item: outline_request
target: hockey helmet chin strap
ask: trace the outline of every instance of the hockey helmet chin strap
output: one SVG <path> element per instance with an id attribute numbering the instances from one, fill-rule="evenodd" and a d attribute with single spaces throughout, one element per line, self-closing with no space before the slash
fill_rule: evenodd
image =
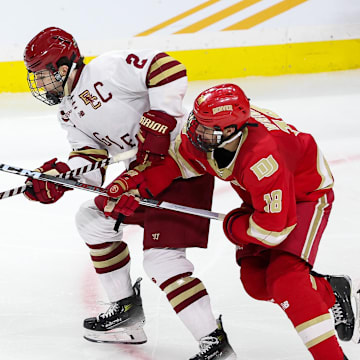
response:
<path id="1" fill-rule="evenodd" d="M 223 138 L 221 142 L 218 147 L 218 148 L 222 148 L 227 144 L 231 142 L 237 138 L 242 136 L 242 131 L 238 131 L 232 134 L 228 137 L 227 138 Z"/>
<path id="2" fill-rule="evenodd" d="M 223 138 L 221 142 L 218 147 L 218 148 L 222 148 L 227 144 L 231 142 L 237 138 L 238 137 L 242 138 L 241 137 L 243 133 L 243 129 L 248 126 L 251 127 L 257 127 L 258 125 L 259 124 L 251 123 L 245 123 L 245 124 L 241 126 L 241 127 L 228 137 L 227 138 Z"/>

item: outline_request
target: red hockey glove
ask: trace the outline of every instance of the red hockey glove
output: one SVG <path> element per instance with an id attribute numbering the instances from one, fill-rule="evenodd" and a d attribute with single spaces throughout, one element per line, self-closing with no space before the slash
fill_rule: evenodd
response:
<path id="1" fill-rule="evenodd" d="M 248 215 L 253 213 L 254 209 L 250 206 L 246 204 L 244 204 L 239 208 L 234 209 L 228 213 L 225 217 L 223 221 L 223 229 L 226 236 L 229 240 L 233 242 L 240 243 L 240 239 L 234 239 L 233 231 L 232 228 L 235 220 L 242 216 Z"/>
<path id="2" fill-rule="evenodd" d="M 124 172 L 119 176 L 111 183 L 107 187 L 107 194 L 112 198 L 119 198 L 123 193 L 128 192 L 135 189 L 139 189 L 141 196 L 146 196 L 145 183 L 145 179 L 142 172 L 134 169 L 130 170 Z M 148 193 L 147 197 L 150 195 Z"/>
<path id="3" fill-rule="evenodd" d="M 53 203 L 60 199 L 63 195 L 65 191 L 72 190 L 68 188 L 49 182 L 37 180 L 29 177 L 26 181 L 27 188 L 24 194 L 28 199 L 42 203 L 47 204 Z M 68 172 L 70 169 L 68 165 L 62 162 L 56 162 L 57 158 L 48 161 L 35 170 L 37 171 L 45 173 L 56 176 L 60 173 Z"/>
<path id="4" fill-rule="evenodd" d="M 137 135 L 138 141 L 137 163 L 142 164 L 148 161 L 154 162 L 162 158 L 167 155 L 170 144 L 170 133 L 176 126 L 177 122 L 175 118 L 167 113 L 156 110 L 151 110 L 144 113 L 140 121 L 140 129 Z"/>
<path id="5" fill-rule="evenodd" d="M 113 218 L 118 218 L 119 215 L 129 216 L 132 215 L 139 206 L 139 194 L 137 190 L 131 190 L 130 192 L 122 194 L 119 198 L 115 199 L 109 198 L 104 208 L 104 212 L 105 216 L 109 216 Z"/>
<path id="6" fill-rule="evenodd" d="M 124 172 L 108 185 L 107 189 L 107 193 L 111 198 L 106 198 L 102 196 L 96 197 L 95 202 L 99 209 L 103 209 L 105 216 L 109 216 L 117 220 L 113 230 L 118 231 L 120 224 L 125 216 L 131 216 L 139 206 L 140 197 L 138 196 L 153 197 L 147 189 L 146 190 L 145 179 L 143 173 L 137 170 L 133 169 Z"/>

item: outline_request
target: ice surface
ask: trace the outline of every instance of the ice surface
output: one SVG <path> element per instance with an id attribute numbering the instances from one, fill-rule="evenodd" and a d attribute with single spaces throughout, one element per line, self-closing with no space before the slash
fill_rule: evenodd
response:
<path id="1" fill-rule="evenodd" d="M 143 276 L 142 293 L 147 321 L 145 328 L 149 340 L 145 345 L 127 346 L 90 343 L 82 339 L 82 322 L 84 318 L 106 309 L 99 301 L 107 301 L 93 270 L 86 247 L 77 234 L 73 219 L 78 206 L 93 194 L 80 191 L 72 191 L 54 205 L 43 205 L 26 201 L 22 195 L 0 201 L 1 236 L 0 245 L 0 359 L 26 360 L 96 360 L 100 359 L 181 360 L 188 359 L 198 351 L 197 344 L 170 307 L 165 296 L 146 276 L 142 268 L 142 230 L 134 225 L 126 230 L 126 239 L 132 255 L 132 279 Z M 240 84 L 255 105 L 269 108 L 283 116 L 284 120 L 315 136 L 334 173 L 336 199 L 330 221 L 323 238 L 315 268 L 320 272 L 337 274 L 346 273 L 355 278 L 360 276 L 360 229 L 358 225 L 360 217 L 360 119 L 359 115 L 360 93 L 360 70 L 341 72 L 261 78 L 230 79 L 194 82 L 190 84 L 185 103 L 189 109 L 198 92 L 217 83 L 232 81 Z M 280 309 L 271 303 L 257 302 L 246 295 L 239 281 L 239 269 L 235 263 L 233 246 L 224 238 L 220 222 L 213 221 L 208 250 L 190 249 L 188 255 L 195 265 L 195 275 L 202 279 L 211 297 L 213 309 L 216 315 L 223 314 L 224 327 L 239 359 L 265 360 L 305 360 L 311 358 L 291 324 Z M 56 109 L 44 105 L 27 94 L 0 94 L 0 162 L 32 169 L 53 157 L 65 160 L 69 151 L 65 136 L 55 119 Z M 227 183 L 217 182 L 213 211 L 226 212 L 238 206 L 240 202 Z M 23 179 L 14 175 L 1 173 L 0 192 L 22 184 Z M 349 359 L 360 359 L 360 345 L 341 343 Z M 119 165 L 111 165 L 108 181 L 122 169 Z"/>

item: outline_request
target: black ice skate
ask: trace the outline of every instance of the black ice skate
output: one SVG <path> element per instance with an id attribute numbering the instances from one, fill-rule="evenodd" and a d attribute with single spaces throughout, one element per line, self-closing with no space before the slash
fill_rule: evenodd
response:
<path id="1" fill-rule="evenodd" d="M 356 279 L 358 280 L 353 283 L 353 294 L 352 298 L 355 305 L 356 310 L 355 313 L 355 322 L 354 331 L 352 339 L 353 343 L 360 344 L 360 279 Z"/>
<path id="2" fill-rule="evenodd" d="M 331 308 L 333 315 L 335 323 L 335 328 L 337 332 L 339 339 L 343 341 L 348 341 L 352 339 L 354 332 L 355 321 L 354 314 L 351 303 L 351 291 L 352 285 L 350 277 L 346 276 L 331 276 L 329 275 L 325 277 L 329 282 L 332 288 L 335 295 L 336 299 L 335 305 Z"/>
<path id="3" fill-rule="evenodd" d="M 99 314 L 98 317 L 94 317 L 85 319 L 84 323 L 85 332 L 84 339 L 95 342 L 132 344 L 141 344 L 146 342 L 147 338 L 143 328 L 145 322 L 145 318 L 142 306 L 142 302 L 140 294 L 140 284 L 141 278 L 138 278 L 133 287 L 134 295 L 111 304 L 110 308 L 104 313 Z"/>
<path id="4" fill-rule="evenodd" d="M 226 334 L 223 329 L 221 318 L 221 315 L 217 321 L 218 328 L 210 334 L 201 338 L 199 342 L 200 352 L 189 360 L 219 360 L 217 359 L 226 360 L 236 360 L 236 355 L 229 343 Z"/>

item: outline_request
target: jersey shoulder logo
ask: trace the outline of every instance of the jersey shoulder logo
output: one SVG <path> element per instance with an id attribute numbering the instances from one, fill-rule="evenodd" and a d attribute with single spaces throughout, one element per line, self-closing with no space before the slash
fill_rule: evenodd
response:
<path id="1" fill-rule="evenodd" d="M 271 176 L 278 170 L 279 166 L 278 164 L 272 155 L 269 155 L 269 156 L 260 160 L 251 167 L 250 168 L 257 177 L 259 181 L 266 177 L 270 177 Z"/>

